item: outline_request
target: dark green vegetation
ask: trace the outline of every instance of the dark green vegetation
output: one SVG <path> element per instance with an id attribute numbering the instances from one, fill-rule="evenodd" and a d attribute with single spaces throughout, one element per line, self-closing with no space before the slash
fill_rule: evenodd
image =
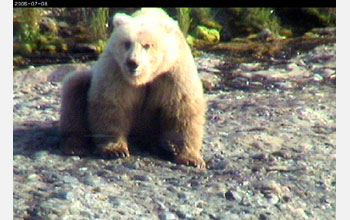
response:
<path id="1" fill-rule="evenodd" d="M 248 54 L 267 55 L 274 55 L 273 51 L 279 51 L 292 43 L 293 39 L 316 39 L 320 42 L 329 40 L 335 42 L 335 37 L 329 39 L 314 28 L 336 27 L 336 8 L 176 8 L 164 8 L 168 13 L 177 20 L 190 45 L 195 49 L 202 49 L 229 50 L 233 52 L 248 51 Z M 14 69 L 25 67 L 29 65 L 39 65 L 53 63 L 68 63 L 96 59 L 98 54 L 102 51 L 112 29 L 111 16 L 118 11 L 131 13 L 139 8 L 15 8 L 13 20 L 14 30 Z M 271 50 L 270 46 L 276 43 L 282 47 L 275 47 Z"/>

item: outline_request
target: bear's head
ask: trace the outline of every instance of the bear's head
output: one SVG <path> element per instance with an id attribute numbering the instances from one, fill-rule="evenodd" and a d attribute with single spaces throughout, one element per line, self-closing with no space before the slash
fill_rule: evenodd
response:
<path id="1" fill-rule="evenodd" d="M 133 85 L 142 85 L 152 81 L 158 76 L 171 70 L 178 58 L 181 41 L 184 39 L 176 21 L 172 20 L 162 9 L 144 9 L 131 16 L 121 13 L 117 13 L 113 19 L 114 29 L 107 47 L 108 52 L 115 60 L 119 67 L 124 78 Z"/>

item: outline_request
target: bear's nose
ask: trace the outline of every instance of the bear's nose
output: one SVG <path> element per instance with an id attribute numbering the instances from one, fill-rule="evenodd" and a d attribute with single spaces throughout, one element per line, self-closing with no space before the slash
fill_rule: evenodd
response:
<path id="1" fill-rule="evenodd" d="M 131 72 L 136 70 L 139 64 L 138 65 L 138 61 L 137 63 L 136 61 L 132 59 L 128 59 L 127 62 L 127 66 Z"/>

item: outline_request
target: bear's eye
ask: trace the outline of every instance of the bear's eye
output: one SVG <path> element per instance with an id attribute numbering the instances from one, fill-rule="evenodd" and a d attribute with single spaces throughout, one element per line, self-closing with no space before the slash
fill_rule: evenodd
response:
<path id="1" fill-rule="evenodd" d="M 147 50 L 151 48 L 151 44 L 147 43 L 143 45 L 143 48 Z"/>
<path id="2" fill-rule="evenodd" d="M 123 43 L 126 50 L 128 50 L 131 46 L 131 42 L 130 41 L 126 41 Z"/>

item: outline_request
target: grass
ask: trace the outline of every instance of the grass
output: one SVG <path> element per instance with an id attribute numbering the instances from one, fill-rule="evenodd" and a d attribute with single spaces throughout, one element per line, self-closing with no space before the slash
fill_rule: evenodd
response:
<path id="1" fill-rule="evenodd" d="M 249 34 L 258 33 L 267 29 L 275 36 L 278 36 L 281 26 L 279 18 L 275 14 L 275 9 L 269 8 L 229 8 L 228 10 L 233 18 L 228 19 L 232 21 L 230 23 L 234 25 L 233 29 L 237 29 Z"/>
<path id="2" fill-rule="evenodd" d="M 190 26 L 192 21 L 191 14 L 192 9 L 190 8 L 177 8 L 177 17 L 179 26 L 181 30 L 185 37 L 187 36 Z"/>
<path id="3" fill-rule="evenodd" d="M 21 23 L 20 24 L 18 35 L 18 39 L 22 42 L 32 43 L 36 41 L 37 41 L 40 36 L 40 29 L 39 22 L 41 22 L 43 9 L 39 8 L 19 8 L 14 11 L 14 16 L 16 16 L 16 20 Z"/>
<path id="4" fill-rule="evenodd" d="M 274 10 L 270 8 L 243 8 L 242 10 L 243 19 L 248 25 L 256 28 L 260 30 L 263 30 L 268 29 L 276 36 L 277 36 L 280 30 L 280 23 L 278 18 L 274 14 Z"/>
<path id="5" fill-rule="evenodd" d="M 303 10 L 310 14 L 311 14 L 317 17 L 320 21 L 320 22 L 326 26 L 332 26 L 336 24 L 336 9 L 334 8 L 304 8 Z"/>
<path id="6" fill-rule="evenodd" d="M 195 8 L 193 9 L 197 16 L 200 24 L 201 24 L 210 28 L 215 28 L 213 29 L 221 30 L 222 29 L 222 25 L 221 25 L 215 20 L 216 12 L 210 8 Z"/>
<path id="7" fill-rule="evenodd" d="M 89 29 L 91 37 L 95 40 L 103 39 L 103 40 L 107 39 L 108 29 L 109 9 L 107 8 L 98 8 L 92 13 L 92 17 L 90 22 Z"/>

